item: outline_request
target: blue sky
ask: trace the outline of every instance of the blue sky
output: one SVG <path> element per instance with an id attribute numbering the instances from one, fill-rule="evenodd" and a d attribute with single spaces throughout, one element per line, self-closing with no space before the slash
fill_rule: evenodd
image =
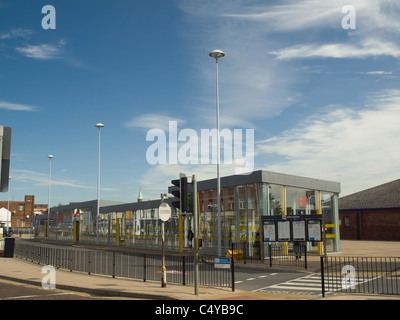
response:
<path id="1" fill-rule="evenodd" d="M 342 182 L 342 196 L 399 178 L 400 96 L 399 78 L 400 36 L 400 2 L 392 0 L 303 0 L 265 1 L 153 0 L 145 1 L 117 0 L 76 1 L 66 0 L 0 0 L 0 125 L 12 127 L 11 174 L 10 200 L 22 200 L 25 194 L 34 194 L 36 203 L 47 203 L 49 163 L 48 155 L 52 153 L 52 205 L 96 199 L 97 193 L 98 122 L 105 123 L 101 133 L 101 199 L 134 202 L 141 187 L 145 200 L 157 198 L 181 172 L 197 175 L 198 180 L 215 177 L 216 165 L 168 164 L 151 166 L 146 160 L 146 152 L 152 142 L 146 141 L 146 133 L 153 128 L 167 129 L 169 120 L 178 121 L 178 129 L 191 128 L 200 134 L 200 130 L 215 128 L 215 61 L 207 54 L 218 47 L 227 54 L 219 63 L 221 129 L 255 129 L 255 168 Z M 56 30 L 43 30 L 41 8 L 49 4 L 56 8 Z M 351 4 L 356 10 L 356 29 L 344 29 L 342 8 Z M 234 174 L 234 165 L 221 165 L 221 175 Z M 7 200 L 7 193 L 2 193 L 0 200 Z"/>

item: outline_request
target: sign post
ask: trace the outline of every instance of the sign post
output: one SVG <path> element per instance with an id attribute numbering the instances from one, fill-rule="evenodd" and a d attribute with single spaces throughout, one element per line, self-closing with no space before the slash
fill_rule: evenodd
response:
<path id="1" fill-rule="evenodd" d="M 161 287 L 166 287 L 166 277 L 165 256 L 165 249 L 164 245 L 165 237 L 165 222 L 169 220 L 171 215 L 171 209 L 167 202 L 163 202 L 163 195 L 161 200 L 162 202 L 159 207 L 159 217 L 162 222 L 162 270 Z"/>

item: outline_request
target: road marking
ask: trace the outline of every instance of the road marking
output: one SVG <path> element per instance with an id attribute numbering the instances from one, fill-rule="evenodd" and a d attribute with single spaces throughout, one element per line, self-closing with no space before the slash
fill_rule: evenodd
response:
<path id="1" fill-rule="evenodd" d="M 60 295 L 70 295 L 73 293 L 56 293 L 52 294 L 43 295 L 39 294 L 35 295 L 17 296 L 13 297 L 0 298 L 0 300 L 6 300 L 23 299 L 28 299 L 40 297 L 48 297 Z"/>

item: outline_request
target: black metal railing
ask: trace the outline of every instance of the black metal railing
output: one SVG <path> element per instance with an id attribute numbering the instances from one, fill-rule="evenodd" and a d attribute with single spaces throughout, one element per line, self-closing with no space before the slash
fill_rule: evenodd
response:
<path id="1" fill-rule="evenodd" d="M 52 247 L 19 243 L 15 245 L 14 257 L 41 264 L 50 265 L 58 269 L 83 272 L 90 274 L 97 274 L 108 275 L 114 277 L 122 277 L 146 280 L 161 281 L 161 271 L 162 255 L 154 253 L 149 253 L 105 251 L 84 249 Z M 175 283 L 179 283 L 183 285 L 190 285 L 194 284 L 194 254 L 169 254 L 165 256 L 165 262 L 167 273 L 167 282 Z M 218 269 L 214 267 L 214 262 L 213 257 L 203 255 L 198 257 L 199 269 L 199 285 L 219 287 L 230 287 L 234 288 L 231 280 L 232 276 L 233 268 L 225 269 Z"/>
<path id="2" fill-rule="evenodd" d="M 322 295 L 324 296 L 326 292 L 352 293 L 371 294 L 369 293 L 389 295 L 396 295 L 400 294 L 400 257 L 326 257 L 328 258 L 321 257 L 321 269 Z"/>

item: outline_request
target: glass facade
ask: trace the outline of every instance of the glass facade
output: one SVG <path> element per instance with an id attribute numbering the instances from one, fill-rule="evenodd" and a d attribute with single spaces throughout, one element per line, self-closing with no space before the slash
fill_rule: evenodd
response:
<path id="1" fill-rule="evenodd" d="M 292 216 L 321 215 L 325 241 L 316 248 L 315 244 L 308 243 L 307 249 L 328 252 L 340 252 L 340 241 L 338 215 L 338 192 L 322 191 L 312 187 L 315 180 L 303 178 L 302 183 L 297 183 L 297 179 L 291 179 L 296 182 L 292 185 L 275 183 L 263 181 L 263 177 L 258 176 L 250 183 L 238 183 L 245 179 L 239 177 L 236 183 L 226 186 L 222 183 L 221 194 L 221 244 L 223 256 L 231 247 L 232 243 L 243 251 L 244 256 L 260 259 L 268 257 L 268 244 L 263 242 L 262 216 Z M 154 200 L 147 203 L 137 203 L 117 205 L 109 207 L 101 207 L 99 217 L 99 245 L 123 246 L 135 248 L 161 249 L 161 221 L 158 216 L 158 208 L 161 200 Z M 96 205 L 76 209 L 70 206 L 53 208 L 50 226 L 49 239 L 90 243 L 96 243 Z M 203 187 L 198 189 L 198 236 L 202 246 L 201 250 L 205 253 L 216 254 L 218 239 L 218 222 L 217 189 Z M 181 216 L 173 207 L 170 220 L 165 223 L 165 249 L 173 251 L 182 251 L 187 245 L 186 239 L 188 227 L 193 227 L 193 215 Z M 43 223 L 48 221 L 43 219 L 41 223 L 37 223 L 37 237 L 44 237 Z M 287 249 L 287 245 L 279 242 L 283 254 Z M 331 189 L 341 189 L 335 185 Z"/>

